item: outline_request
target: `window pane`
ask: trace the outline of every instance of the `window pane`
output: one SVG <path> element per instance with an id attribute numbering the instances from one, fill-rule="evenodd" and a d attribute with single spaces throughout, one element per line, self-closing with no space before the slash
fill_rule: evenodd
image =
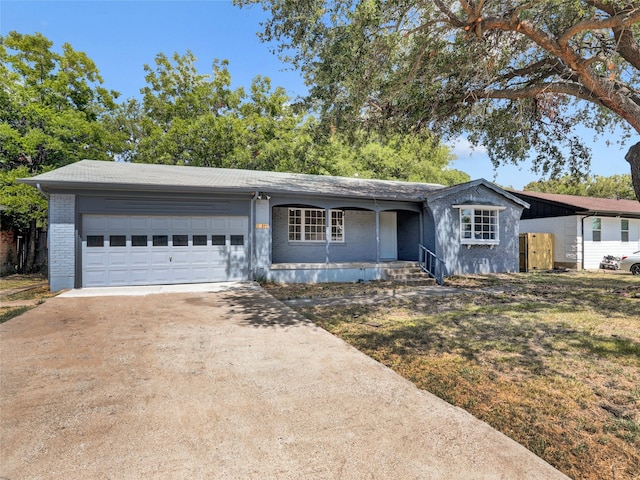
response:
<path id="1" fill-rule="evenodd" d="M 225 235 L 212 235 L 212 245 L 215 246 L 224 246 L 225 244 Z"/>
<path id="2" fill-rule="evenodd" d="M 156 247 L 168 246 L 168 236 L 166 235 L 154 235 L 153 238 L 153 246 Z"/>
<path id="3" fill-rule="evenodd" d="M 289 230 L 289 241 L 298 241 L 302 239 L 301 237 L 302 227 L 301 229 L 302 219 L 302 209 L 289 209 L 289 216 L 288 220 Z"/>
<path id="4" fill-rule="evenodd" d="M 132 235 L 132 246 L 135 247 L 146 247 L 147 245 L 147 236 L 145 235 Z"/>
<path id="5" fill-rule="evenodd" d="M 592 229 L 595 230 L 601 230 L 601 219 L 599 218 L 594 218 L 592 222 Z"/>
<path id="6" fill-rule="evenodd" d="M 88 235 L 87 238 L 87 247 L 103 247 L 104 245 L 104 236 L 100 235 Z"/>
<path id="7" fill-rule="evenodd" d="M 344 241 L 344 215 L 343 211 L 334 210 L 330 212 L 331 214 L 331 241 L 337 241 L 339 242 Z"/>
<path id="8" fill-rule="evenodd" d="M 196 246 L 206 246 L 207 244 L 207 235 L 193 235 L 193 245 Z"/>
<path id="9" fill-rule="evenodd" d="M 126 236 L 124 235 L 113 235 L 109 237 L 109 243 L 110 247 L 125 247 L 126 245 Z"/>
<path id="10" fill-rule="evenodd" d="M 620 240 L 624 242 L 628 242 L 629 240 L 629 220 L 620 220 Z"/>
<path id="11" fill-rule="evenodd" d="M 325 210 L 314 210 L 308 209 L 304 211 L 304 239 L 308 241 L 323 241 L 326 237 Z"/>
<path id="12" fill-rule="evenodd" d="M 242 235 L 231 235 L 230 238 L 230 244 L 233 245 L 244 245 L 244 236 Z"/>
<path id="13" fill-rule="evenodd" d="M 180 235 L 173 235 L 172 240 L 174 248 L 176 246 L 188 246 L 188 235 L 182 234 Z"/>

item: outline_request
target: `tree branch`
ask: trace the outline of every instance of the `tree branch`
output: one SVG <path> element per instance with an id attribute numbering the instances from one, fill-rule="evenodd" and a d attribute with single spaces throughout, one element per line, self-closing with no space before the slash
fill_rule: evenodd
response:
<path id="1" fill-rule="evenodd" d="M 628 27 L 637 22 L 640 22 L 640 8 L 628 11 L 603 19 L 587 19 L 580 21 L 563 32 L 558 39 L 558 43 L 561 48 L 566 48 L 571 38 L 582 31 L 589 30 L 616 29 L 620 29 Z"/>
<path id="2" fill-rule="evenodd" d="M 539 95 L 548 93 L 563 94 L 572 96 L 595 103 L 601 106 L 603 105 L 597 97 L 590 91 L 579 84 L 556 82 L 549 82 L 547 83 L 541 83 L 517 89 L 489 90 L 474 91 L 469 93 L 466 101 L 474 101 L 481 98 L 519 100 L 529 98 L 533 98 Z"/>

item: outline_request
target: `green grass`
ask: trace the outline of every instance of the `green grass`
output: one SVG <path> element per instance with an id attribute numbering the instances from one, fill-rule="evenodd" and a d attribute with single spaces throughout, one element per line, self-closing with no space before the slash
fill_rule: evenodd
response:
<path id="1" fill-rule="evenodd" d="M 412 381 L 417 385 L 468 411 L 522 444 L 571 477 L 583 479 L 634 479 L 640 476 L 640 297 L 640 282 L 630 275 L 571 272 L 564 274 L 521 274 L 455 277 L 447 280 L 447 285 L 461 288 L 461 293 L 454 296 L 397 298 L 377 303 L 300 307 L 304 315 Z M 272 291 L 281 298 L 295 297 L 298 290 L 288 291 L 283 285 Z M 483 287 L 501 287 L 504 293 L 476 293 Z M 349 297 L 359 294 L 352 284 L 344 286 Z M 303 295 L 315 297 L 312 286 L 306 286 Z M 341 286 L 332 285 L 333 297 Z"/>
<path id="2" fill-rule="evenodd" d="M 10 320 L 26 312 L 35 306 L 23 306 L 19 307 L 4 309 L 0 312 L 0 324 Z"/>

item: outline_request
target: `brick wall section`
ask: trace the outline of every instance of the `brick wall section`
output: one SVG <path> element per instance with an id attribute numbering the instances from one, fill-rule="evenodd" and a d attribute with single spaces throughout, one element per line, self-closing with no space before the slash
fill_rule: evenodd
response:
<path id="1" fill-rule="evenodd" d="M 76 259 L 75 244 L 75 195 L 69 194 L 51 194 L 49 201 L 49 279 L 51 291 L 56 291 L 74 288 Z"/>
<path id="2" fill-rule="evenodd" d="M 271 263 L 271 239 L 270 216 L 270 211 L 269 200 L 256 200 L 255 205 L 255 224 L 262 228 L 254 228 L 255 236 L 254 240 L 255 246 L 254 250 L 255 254 L 255 263 L 254 268 L 256 277 L 260 278 L 267 272 Z M 268 225 L 270 228 L 263 228 Z"/>
<path id="3" fill-rule="evenodd" d="M 375 212 L 367 211 L 345 210 L 345 243 L 331 243 L 329 251 L 329 261 L 333 263 L 352 262 L 376 262 Z M 324 242 L 318 243 L 301 243 L 288 241 L 288 208 L 275 207 L 272 214 L 272 255 L 273 263 L 326 263 L 326 246 Z"/>
<path id="4" fill-rule="evenodd" d="M 17 254 L 17 241 L 15 233 L 12 231 L 0 231 L 0 273 L 4 273 L 13 270 L 18 263 Z"/>

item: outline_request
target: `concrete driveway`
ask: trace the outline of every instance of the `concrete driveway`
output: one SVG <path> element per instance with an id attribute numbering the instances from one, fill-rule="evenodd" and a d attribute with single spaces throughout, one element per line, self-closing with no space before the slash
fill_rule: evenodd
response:
<path id="1" fill-rule="evenodd" d="M 419 389 L 378 363 L 303 318 L 252 284 L 237 286 L 226 291 L 132 296 L 56 298 L 0 326 L 1 400 L 0 477 L 8 479 L 62 478 L 69 479 L 200 479 L 564 479 L 568 478 L 516 443 L 470 415 Z"/>

